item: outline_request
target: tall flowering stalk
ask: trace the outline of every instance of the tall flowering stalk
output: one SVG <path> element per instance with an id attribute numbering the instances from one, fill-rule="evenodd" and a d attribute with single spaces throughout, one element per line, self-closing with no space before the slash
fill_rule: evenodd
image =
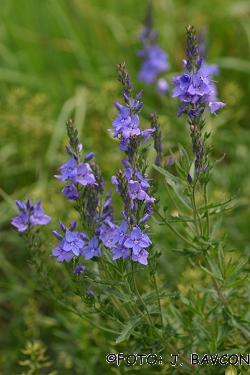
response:
<path id="1" fill-rule="evenodd" d="M 225 257 L 227 251 L 224 237 L 220 237 L 219 226 L 220 219 L 213 219 L 218 215 L 232 207 L 227 205 L 234 197 L 228 199 L 222 202 L 210 202 L 208 195 L 208 186 L 212 175 L 211 171 L 225 156 L 215 161 L 210 160 L 211 146 L 207 145 L 209 134 L 204 130 L 206 109 L 215 115 L 218 110 L 226 105 L 222 102 L 214 101 L 215 82 L 211 79 L 207 70 L 203 68 L 203 61 L 199 53 L 196 32 L 193 26 L 186 26 L 187 34 L 187 60 L 183 60 L 185 71 L 182 75 L 173 77 L 173 97 L 178 97 L 181 104 L 178 109 L 177 116 L 186 115 L 190 130 L 192 149 L 192 157 L 190 158 L 187 151 L 179 144 L 180 161 L 173 155 L 177 176 L 159 166 L 159 162 L 155 167 L 165 178 L 167 185 L 167 192 L 177 212 L 176 216 L 168 216 L 155 206 L 155 211 L 160 219 L 160 225 L 166 224 L 184 243 L 183 250 L 173 250 L 176 255 L 188 258 L 199 257 L 199 262 L 192 261 L 191 265 L 204 274 L 211 280 L 204 289 L 194 288 L 200 291 L 198 296 L 190 290 L 189 295 L 189 302 L 183 298 L 183 302 L 193 317 L 197 318 L 194 312 L 200 309 L 200 316 L 193 327 L 195 338 L 202 346 L 210 343 L 207 347 L 210 352 L 218 351 L 227 345 L 227 340 L 222 344 L 217 335 L 214 342 L 214 327 L 225 323 L 226 330 L 239 335 L 239 341 L 249 348 L 250 342 L 250 330 L 246 329 L 244 317 L 240 314 L 235 302 L 238 297 L 237 285 L 244 283 L 245 278 L 239 279 L 238 275 L 243 271 L 249 259 L 245 258 L 239 262 L 226 262 Z M 203 364 L 204 362 L 196 360 L 195 364 Z M 168 186 L 172 187 L 175 197 L 174 197 Z M 188 345 L 194 345 L 192 338 Z M 180 223 L 183 223 L 183 229 L 180 228 Z M 202 301 L 206 301 L 202 308 Z M 154 115 L 151 120 L 155 121 Z M 178 318 L 178 314 L 173 314 Z"/>

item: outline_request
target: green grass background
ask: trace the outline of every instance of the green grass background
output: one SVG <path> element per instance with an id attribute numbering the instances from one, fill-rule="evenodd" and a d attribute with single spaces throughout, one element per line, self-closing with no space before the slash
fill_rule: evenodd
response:
<path id="1" fill-rule="evenodd" d="M 0 242 L 0 368 L 3 374 L 19 374 L 23 371 L 18 362 L 26 357 L 20 352 L 27 340 L 40 339 L 48 348 L 48 353 L 53 362 L 52 366 L 42 373 L 57 370 L 59 374 L 91 374 L 153 373 L 157 371 L 152 368 L 116 368 L 105 363 L 105 356 L 113 350 L 120 351 L 114 344 L 114 338 L 101 335 L 97 331 L 45 299 L 36 292 L 38 285 L 27 263 L 27 250 L 10 228 L 10 220 L 14 215 L 14 199 L 41 198 L 46 213 L 53 217 L 53 222 L 45 232 L 48 243 L 53 241 L 50 233 L 52 229 L 58 229 L 59 220 L 70 222 L 75 215 L 61 195 L 62 186 L 53 176 L 67 157 L 64 151 L 66 142 L 65 121 L 71 117 L 75 120 L 86 152 L 93 151 L 105 177 L 107 191 L 111 188 L 110 178 L 121 166 L 122 153 L 117 151 L 117 142 L 106 132 L 116 114 L 113 102 L 122 100 L 121 88 L 117 80 L 115 65 L 125 60 L 136 92 L 144 89 L 141 121 L 143 126 L 148 126 L 148 114 L 157 110 L 162 127 L 165 153 L 168 158 L 170 147 L 176 154 L 178 141 L 191 150 L 187 125 L 184 118 L 176 118 L 177 100 L 171 99 L 171 95 L 159 96 L 153 87 L 149 88 L 137 79 L 141 61 L 136 55 L 140 46 L 138 35 L 142 29 L 147 2 L 139 0 L 118 1 L 114 0 L 2 0 L 0 16 Z M 164 75 L 170 83 L 173 76 L 181 72 L 186 46 L 185 24 L 192 24 L 199 30 L 206 29 L 208 48 L 208 63 L 217 63 L 221 71 L 218 81 L 219 98 L 228 105 L 218 113 L 218 117 L 207 114 L 207 128 L 212 130 L 213 157 L 218 158 L 225 152 L 226 156 L 213 175 L 210 190 L 211 200 L 225 199 L 239 190 L 236 207 L 223 218 L 227 230 L 229 246 L 238 248 L 240 252 L 249 250 L 250 154 L 249 104 L 250 92 L 250 5 L 250 1 L 220 0 L 201 1 L 195 0 L 153 0 L 155 27 L 159 32 L 159 44 L 169 55 L 171 70 Z M 171 248 L 176 246 L 176 239 L 165 229 L 154 228 L 160 249 L 164 248 L 162 264 L 170 287 L 175 289 L 178 283 L 186 284 L 185 275 L 176 279 L 176 274 L 182 274 L 183 262 L 171 254 Z M 160 187 L 163 204 L 169 203 Z M 120 349 L 129 352 L 130 347 L 128 343 Z M 114 198 L 119 212 L 119 199 Z M 49 263 L 53 262 L 59 271 L 54 259 L 48 259 Z"/>

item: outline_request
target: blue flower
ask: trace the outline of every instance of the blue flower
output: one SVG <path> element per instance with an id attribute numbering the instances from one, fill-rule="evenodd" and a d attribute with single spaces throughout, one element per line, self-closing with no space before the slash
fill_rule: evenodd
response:
<path id="1" fill-rule="evenodd" d="M 208 105 L 209 108 L 212 114 L 216 115 L 215 111 L 216 112 L 219 109 L 225 106 L 227 104 L 220 102 L 210 102 Z"/>
<path id="2" fill-rule="evenodd" d="M 73 271 L 74 274 L 79 273 L 84 273 L 85 267 L 86 266 L 82 266 L 78 265 Z"/>
<path id="3" fill-rule="evenodd" d="M 150 198 L 148 194 L 143 190 L 141 188 L 140 182 L 131 180 L 128 182 L 128 187 L 130 195 L 130 196 L 133 200 L 136 199 L 149 203 L 153 203 L 155 200 L 155 198 Z"/>
<path id="4" fill-rule="evenodd" d="M 85 244 L 85 242 L 81 240 L 77 234 L 69 231 L 67 229 L 66 234 L 66 236 L 63 247 L 63 250 L 67 251 L 71 251 L 77 256 L 81 255 L 80 254 L 80 251 L 83 247 Z"/>
<path id="5" fill-rule="evenodd" d="M 123 127 L 129 125 L 131 121 L 130 113 L 130 109 L 128 107 L 124 106 L 122 106 L 118 113 L 117 117 L 113 122 L 112 126 L 116 128 L 116 131 L 118 131 Z"/>
<path id="6" fill-rule="evenodd" d="M 113 260 L 115 260 L 121 258 L 121 257 L 125 259 L 130 257 L 131 253 L 131 250 L 123 245 L 118 245 L 120 246 L 113 247 L 111 250 L 111 251 L 114 255 L 112 259 Z"/>
<path id="7" fill-rule="evenodd" d="M 73 179 L 72 177 L 71 180 L 73 183 L 79 183 L 84 186 L 85 186 L 88 184 L 95 184 L 96 182 L 96 180 L 88 163 L 83 163 L 83 162 L 78 165 L 76 175 Z"/>
<path id="8" fill-rule="evenodd" d="M 114 233 L 114 237 L 112 243 L 113 245 L 117 243 L 118 242 L 120 246 L 123 243 L 126 237 L 127 226 L 127 222 L 124 220 L 120 227 L 117 228 Z"/>
<path id="9" fill-rule="evenodd" d="M 62 192 L 65 196 L 67 199 L 71 200 L 75 200 L 79 197 L 79 193 L 78 193 L 74 184 L 68 184 L 63 188 Z"/>
<path id="10" fill-rule="evenodd" d="M 146 250 L 142 249 L 141 249 L 139 253 L 136 255 L 134 252 L 132 255 L 132 260 L 135 261 L 136 261 L 144 265 L 147 265 L 148 264 L 147 259 L 149 254 Z"/>
<path id="11" fill-rule="evenodd" d="M 128 234 L 128 237 L 124 243 L 124 246 L 128 248 L 132 248 L 133 250 L 133 254 L 138 255 L 143 248 L 148 248 L 146 247 L 150 246 L 151 241 L 149 239 L 147 235 L 143 234 L 139 227 L 134 227 L 132 231 Z"/>
<path id="12" fill-rule="evenodd" d="M 88 260 L 95 256 L 99 256 L 101 253 L 101 252 L 98 246 L 99 246 L 98 242 L 98 238 L 97 237 L 93 237 L 88 244 L 81 252 L 82 255 L 84 255 L 86 260 Z"/>
<path id="13" fill-rule="evenodd" d="M 74 256 L 73 252 L 71 251 L 65 251 L 63 248 L 65 241 L 63 240 L 60 242 L 59 242 L 58 246 L 52 250 L 52 254 L 51 257 L 57 257 L 57 261 L 60 263 L 64 262 L 62 261 L 66 261 L 68 262 L 72 260 Z"/>
<path id="14" fill-rule="evenodd" d="M 40 207 L 41 203 L 41 200 L 38 200 L 34 207 L 33 215 L 30 216 L 30 222 L 31 226 L 34 226 L 38 224 L 41 225 L 45 225 L 49 223 L 52 219 L 47 215 L 45 214 L 43 209 Z"/>
<path id="15" fill-rule="evenodd" d="M 73 156 L 68 162 L 59 168 L 60 172 L 61 172 L 62 176 L 55 175 L 55 177 L 62 181 L 68 180 L 68 179 L 70 180 L 75 177 L 76 177 L 76 170 L 75 165 L 76 167 L 77 162 Z"/>
<path id="16" fill-rule="evenodd" d="M 92 290 L 92 286 L 90 285 L 87 291 L 87 295 L 88 293 L 89 297 L 93 297 L 94 296 L 94 292 Z"/>
<path id="17" fill-rule="evenodd" d="M 28 228 L 29 214 L 28 212 L 20 212 L 18 216 L 19 217 L 12 218 L 11 220 L 11 224 L 16 227 L 18 228 L 18 232 L 23 232 Z"/>

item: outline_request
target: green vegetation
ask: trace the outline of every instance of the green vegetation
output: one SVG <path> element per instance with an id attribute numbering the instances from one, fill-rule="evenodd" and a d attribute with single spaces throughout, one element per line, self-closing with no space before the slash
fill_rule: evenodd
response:
<path id="1" fill-rule="evenodd" d="M 137 76 L 141 62 L 137 55 L 140 45 L 138 34 L 142 29 L 146 5 L 145 1 L 89 0 L 21 0 L 2 0 L 0 16 L 0 225 L 0 370 L 2 374 L 71 374 L 155 374 L 160 373 L 178 374 L 165 363 L 161 366 L 112 366 L 106 363 L 106 354 L 113 352 L 130 353 L 134 349 L 133 342 L 116 345 L 112 335 L 108 333 L 102 334 L 95 328 L 51 302 L 38 293 L 39 284 L 28 263 L 27 249 L 9 227 L 16 199 L 42 199 L 44 211 L 52 217 L 57 226 L 59 221 L 68 222 L 76 217 L 74 210 L 69 220 L 64 197 L 60 194 L 61 186 L 53 176 L 65 158 L 64 148 L 66 143 L 65 121 L 71 117 L 76 123 L 86 152 L 93 151 L 105 178 L 107 191 L 112 188 L 110 178 L 121 166 L 121 156 L 117 151 L 117 143 L 107 131 L 116 114 L 113 102 L 121 99 L 120 86 L 116 79 L 116 64 L 125 60 L 136 92 L 144 90 L 143 97 L 142 126 L 148 124 L 148 114 L 157 110 L 163 133 L 164 152 L 167 160 L 170 155 L 170 149 L 179 157 L 178 142 L 191 151 L 188 126 L 183 116 L 178 119 L 176 115 L 178 100 L 171 98 L 171 94 L 160 96 L 155 90 L 138 81 Z M 178 75 L 182 69 L 181 62 L 185 56 L 186 42 L 185 24 L 194 25 L 197 30 L 205 30 L 208 42 L 207 63 L 217 63 L 220 69 L 218 89 L 220 100 L 228 104 L 216 117 L 208 113 L 206 124 L 208 130 L 213 130 L 210 140 L 214 145 L 212 156 L 218 159 L 225 153 L 226 157 L 213 173 L 210 195 L 213 201 L 225 200 L 237 193 L 237 206 L 223 215 L 226 226 L 220 230 L 228 230 L 228 248 L 238 248 L 238 257 L 249 252 L 250 192 L 250 121 L 249 108 L 250 86 L 250 1 L 220 0 L 201 1 L 195 0 L 154 0 L 155 27 L 159 33 L 159 44 L 169 55 L 171 69 L 163 76 L 171 83 L 173 75 Z M 180 241 L 171 233 L 151 222 L 159 250 L 163 251 L 160 264 L 166 275 L 164 282 L 168 292 L 179 291 L 186 299 L 187 293 L 185 286 L 198 279 L 201 287 L 206 276 L 191 272 L 192 268 L 185 258 L 178 258 L 178 264 L 172 249 L 177 249 Z M 42 366 L 40 372 L 33 372 L 23 364 L 33 356 L 39 359 Z M 158 190 L 163 204 L 167 204 L 175 212 L 161 186 Z M 56 267 L 56 279 L 65 276 L 55 260 L 50 259 L 51 266 Z M 51 230 L 56 228 L 50 224 L 44 235 L 48 243 L 52 242 Z M 161 181 L 160 176 L 153 168 L 150 175 Z M 120 201 L 114 197 L 115 204 L 119 209 Z M 52 250 L 48 247 L 47 252 L 48 258 Z M 249 291 L 249 281 L 245 280 L 246 285 Z"/>

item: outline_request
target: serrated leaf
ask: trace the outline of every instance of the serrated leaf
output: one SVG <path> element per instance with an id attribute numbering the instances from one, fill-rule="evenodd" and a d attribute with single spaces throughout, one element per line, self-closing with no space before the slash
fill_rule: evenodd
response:
<path id="1" fill-rule="evenodd" d="M 247 274 L 244 278 L 240 279 L 237 280 L 231 283 L 224 285 L 223 284 L 223 289 L 226 288 L 230 288 L 235 286 L 238 285 L 244 281 L 245 281 L 245 280 L 248 276 Z"/>
<path id="2" fill-rule="evenodd" d="M 129 338 L 132 330 L 138 325 L 142 317 L 137 315 L 132 317 L 131 317 L 127 323 L 125 325 L 123 329 L 120 334 L 116 340 L 116 342 L 117 344 Z"/>
<path id="3" fill-rule="evenodd" d="M 226 200 L 222 202 L 213 202 L 204 206 L 201 207 L 197 210 L 200 211 L 216 208 L 220 207 L 230 202 L 236 197 L 238 193 L 236 194 L 232 197 L 231 197 Z"/>
<path id="4" fill-rule="evenodd" d="M 217 164 L 218 164 L 225 158 L 226 154 L 222 154 L 224 155 L 219 159 L 210 164 L 207 170 L 205 171 L 207 172 L 214 168 Z"/>

